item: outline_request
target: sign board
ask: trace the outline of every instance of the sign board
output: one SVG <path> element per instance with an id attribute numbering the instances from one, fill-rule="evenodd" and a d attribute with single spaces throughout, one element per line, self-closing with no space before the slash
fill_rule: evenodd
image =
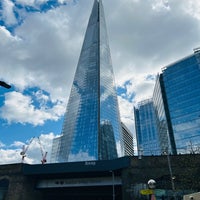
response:
<path id="1" fill-rule="evenodd" d="M 140 193 L 143 195 L 148 195 L 153 194 L 153 190 L 149 189 L 142 189 L 144 190 L 140 190 Z"/>

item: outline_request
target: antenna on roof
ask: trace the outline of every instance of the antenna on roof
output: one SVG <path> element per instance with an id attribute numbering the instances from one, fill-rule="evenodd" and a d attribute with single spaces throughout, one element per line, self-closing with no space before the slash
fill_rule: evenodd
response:
<path id="1" fill-rule="evenodd" d="M 193 49 L 194 53 L 196 53 L 200 52 L 200 47 L 195 48 Z"/>

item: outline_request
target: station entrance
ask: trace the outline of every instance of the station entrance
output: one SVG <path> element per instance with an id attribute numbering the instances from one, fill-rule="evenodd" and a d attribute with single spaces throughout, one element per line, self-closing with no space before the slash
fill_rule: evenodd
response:
<path id="1" fill-rule="evenodd" d="M 121 186 L 117 185 L 117 187 L 116 185 L 113 192 L 113 186 L 96 186 L 84 187 L 80 187 L 60 188 L 56 188 L 46 189 L 42 189 L 42 193 L 43 199 L 54 200 L 110 200 L 114 199 L 117 200 L 121 200 L 122 198 L 122 193 Z M 113 194 L 116 197 L 114 198 L 113 199 Z"/>

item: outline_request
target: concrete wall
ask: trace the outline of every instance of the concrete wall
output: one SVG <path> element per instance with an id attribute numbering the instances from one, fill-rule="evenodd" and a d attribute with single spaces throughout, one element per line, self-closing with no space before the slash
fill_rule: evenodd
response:
<path id="1" fill-rule="evenodd" d="M 9 182 L 8 190 L 5 195 L 5 200 L 36 200 L 34 199 L 40 200 L 41 198 L 41 194 L 37 191 L 34 190 L 35 179 L 34 181 L 34 179 L 23 176 L 22 169 L 23 164 L 13 164 L 9 165 L 1 165 L 0 168 L 0 181 L 4 179 L 4 180 L 8 180 Z"/>
<path id="2" fill-rule="evenodd" d="M 148 188 L 147 184 L 148 180 L 153 179 L 156 181 L 156 188 L 158 189 L 165 190 L 167 194 L 165 195 L 173 196 L 174 194 L 181 197 L 185 193 L 192 191 L 200 191 L 200 175 L 199 177 L 200 171 L 200 155 L 187 155 L 169 156 L 169 163 L 167 156 L 154 156 L 144 157 L 140 160 L 136 157 L 132 157 L 131 162 L 131 166 L 128 168 L 123 170 L 122 176 L 123 184 L 123 189 L 124 199 L 130 199 L 134 198 L 134 200 L 141 199 L 146 199 L 146 197 L 140 194 L 140 190 Z M 173 192 L 172 188 L 171 173 L 170 175 L 169 164 L 171 168 L 173 178 L 173 182 L 175 190 Z"/>

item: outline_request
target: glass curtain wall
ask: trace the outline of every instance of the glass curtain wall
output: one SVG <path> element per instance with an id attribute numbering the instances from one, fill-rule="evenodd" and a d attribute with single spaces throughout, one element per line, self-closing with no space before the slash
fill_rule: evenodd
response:
<path id="1" fill-rule="evenodd" d="M 89 21 L 84 40 L 71 91 L 65 115 L 65 118 L 63 126 L 62 134 L 59 145 L 58 154 L 53 152 L 51 153 L 54 155 L 58 155 L 54 162 L 66 162 L 92 160 L 113 159 L 123 155 L 123 149 L 121 129 L 120 119 L 116 92 L 109 46 L 105 20 L 103 6 L 101 0 L 99 1 L 95 0 Z"/>
<path id="2" fill-rule="evenodd" d="M 177 153 L 194 153 L 199 151 L 200 147 L 200 52 L 197 52 L 192 55 L 187 57 L 172 64 L 163 69 L 163 81 L 166 93 L 166 97 L 168 105 L 169 112 L 173 130 L 174 138 L 176 143 Z"/>

